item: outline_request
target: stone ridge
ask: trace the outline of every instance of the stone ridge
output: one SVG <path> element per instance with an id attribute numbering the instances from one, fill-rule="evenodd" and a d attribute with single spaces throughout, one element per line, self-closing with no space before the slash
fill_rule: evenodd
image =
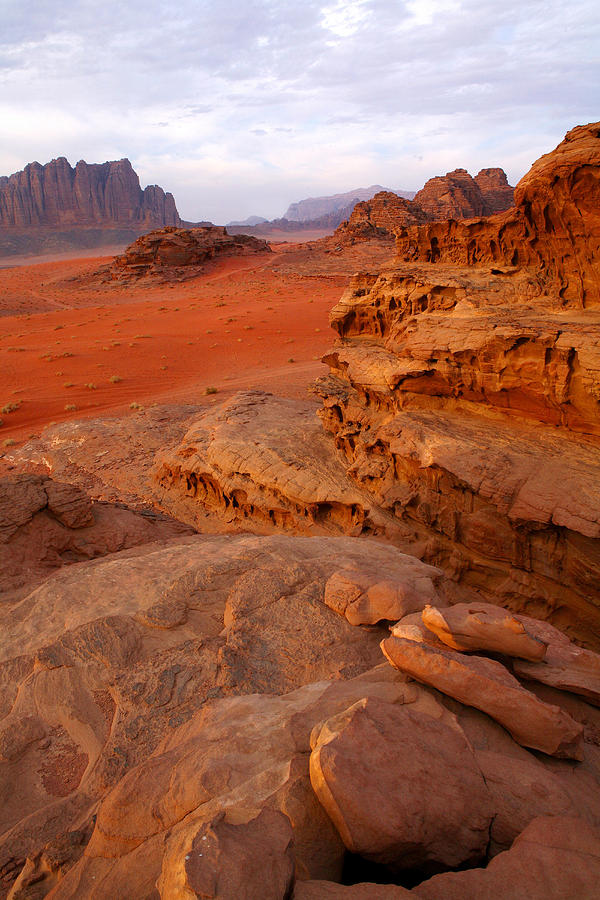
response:
<path id="1" fill-rule="evenodd" d="M 73 169 L 63 156 L 44 165 L 34 162 L 27 165 L 23 170 L 8 177 L 0 176 L 0 227 L 17 229 L 41 226 L 62 227 L 66 226 L 115 225 L 153 226 L 180 225 L 181 221 L 172 195 L 156 185 L 151 185 L 142 190 L 137 175 L 128 159 L 90 165 L 81 159 Z"/>
<path id="2" fill-rule="evenodd" d="M 229 235 L 224 227 L 211 226 L 188 229 L 166 226 L 143 235 L 126 248 L 124 253 L 116 257 L 111 265 L 99 271 L 106 277 L 123 281 L 135 280 L 141 277 L 152 277 L 164 280 L 183 280 L 199 274 L 206 263 L 218 256 L 236 256 L 272 252 L 266 241 L 246 235 Z"/>
<path id="3" fill-rule="evenodd" d="M 541 157 L 515 188 L 515 207 L 491 218 L 466 222 L 452 221 L 399 229 L 396 246 L 399 260 L 418 261 L 464 265 L 495 265 L 528 266 L 537 270 L 548 291 L 558 294 L 564 306 L 598 306 L 600 302 L 600 219 L 598 215 L 600 200 L 600 121 L 572 129 L 554 151 Z"/>
<path id="4" fill-rule="evenodd" d="M 332 244 L 348 244 L 357 240 L 388 239 L 404 228 L 434 221 L 469 218 L 487 215 L 507 210 L 513 203 L 513 189 L 508 183 L 506 173 L 500 168 L 482 169 L 474 179 L 465 169 L 458 169 L 443 176 L 433 177 L 411 201 L 388 191 L 380 191 L 372 199 L 356 204 L 348 219 L 339 226 L 331 240 Z"/>
<path id="5" fill-rule="evenodd" d="M 468 221 L 447 221 L 403 227 L 396 238 L 398 258 L 379 274 L 357 274 L 329 318 L 341 340 L 324 358 L 332 371 L 316 385 L 324 403 L 321 417 L 346 461 L 348 476 L 372 496 L 374 505 L 414 532 L 417 555 L 501 604 L 548 620 L 589 646 L 600 646 L 600 521 L 597 516 L 598 442 L 600 435 L 600 280 L 599 273 L 600 123 L 573 129 L 555 151 L 541 158 L 516 187 L 514 208 L 502 214 Z"/>

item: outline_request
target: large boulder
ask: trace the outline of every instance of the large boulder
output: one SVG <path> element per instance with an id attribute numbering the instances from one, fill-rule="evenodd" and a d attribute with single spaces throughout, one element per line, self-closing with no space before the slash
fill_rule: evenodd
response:
<path id="1" fill-rule="evenodd" d="M 373 861 L 390 865 L 397 869 L 438 865 L 451 867 L 481 859 L 486 851 L 493 812 L 490 796 L 473 753 L 460 728 L 447 716 L 438 718 L 418 711 L 411 706 L 398 707 L 374 697 L 361 701 L 317 728 L 311 737 L 311 782 L 317 795 L 350 851 Z"/>
<path id="2" fill-rule="evenodd" d="M 556 706 L 545 703 L 523 688 L 500 662 L 477 656 L 465 656 L 449 649 L 441 649 L 422 642 L 391 636 L 382 642 L 382 650 L 392 665 L 408 675 L 464 703 L 485 712 L 505 727 L 518 743 L 557 757 L 583 759 L 583 727 Z"/>
<path id="3" fill-rule="evenodd" d="M 580 819 L 567 817 L 545 817 L 535 819 L 517 839 L 511 849 L 494 858 L 485 869 L 475 869 L 463 872 L 438 875 L 416 887 L 412 893 L 423 900 L 544 900 L 593 900 L 597 897 L 600 874 L 600 831 L 591 827 Z"/>

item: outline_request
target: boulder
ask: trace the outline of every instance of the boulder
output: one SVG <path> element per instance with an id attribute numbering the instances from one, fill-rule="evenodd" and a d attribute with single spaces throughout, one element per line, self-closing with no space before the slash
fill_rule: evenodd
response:
<path id="1" fill-rule="evenodd" d="M 186 855 L 182 866 L 180 892 L 181 897 L 187 889 L 188 895 L 214 900 L 255 900 L 259 897 L 265 900 L 283 900 L 290 895 L 294 877 L 293 833 L 289 818 L 275 810 L 263 809 L 258 814 L 250 817 L 238 810 L 222 812 L 199 828 Z"/>
<path id="2" fill-rule="evenodd" d="M 429 685 L 467 705 L 473 706 L 489 715 L 505 727 L 519 744 L 558 757 L 583 760 L 583 727 L 556 706 L 544 703 L 523 688 L 501 663 L 478 656 L 466 656 L 450 650 L 433 647 L 427 644 L 392 636 L 384 640 L 381 645 L 384 654 L 393 666 L 417 680 Z"/>
<path id="3" fill-rule="evenodd" d="M 521 615 L 520 619 L 529 632 L 548 645 L 546 653 L 541 661 L 528 661 L 520 659 L 514 661 L 513 670 L 519 677 L 538 682 L 585 697 L 591 703 L 600 707 L 600 655 L 576 645 L 557 629 L 548 624 Z"/>
<path id="4" fill-rule="evenodd" d="M 533 634 L 528 632 L 522 620 L 506 611 L 490 604 L 459 604 L 441 611 L 433 606 L 428 606 L 423 610 L 422 617 L 424 625 L 449 647 L 461 651 L 487 651 L 536 662 L 544 659 L 547 645 Z"/>
<path id="5" fill-rule="evenodd" d="M 412 894 L 424 900 L 535 900 L 594 900 L 598 894 L 598 882 L 600 878 L 600 832 L 578 818 L 556 816 L 536 818 L 520 835 L 509 850 L 495 857 L 485 869 L 473 869 L 469 871 L 437 875 L 413 889 Z"/>
<path id="6" fill-rule="evenodd" d="M 432 865 L 455 866 L 480 859 L 485 855 L 493 812 L 489 794 L 472 751 L 461 730 L 455 724 L 417 711 L 411 706 L 398 706 L 373 698 L 363 700 L 316 728 L 311 737 L 311 782 L 317 795 L 339 832 L 348 850 L 365 858 L 397 868 L 427 867 Z"/>
<path id="7" fill-rule="evenodd" d="M 421 610 L 438 595 L 443 602 L 443 588 L 440 583 L 441 570 L 426 565 L 413 557 L 404 556 L 405 571 L 401 579 L 379 567 L 355 569 L 340 569 L 329 578 L 325 588 L 324 602 L 332 609 L 342 615 L 353 625 L 374 624 L 383 620 L 393 621 L 399 619 L 416 610 Z"/>

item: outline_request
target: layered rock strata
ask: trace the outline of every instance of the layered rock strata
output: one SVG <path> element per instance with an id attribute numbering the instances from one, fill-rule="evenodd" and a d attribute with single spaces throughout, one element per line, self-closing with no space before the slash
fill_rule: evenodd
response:
<path id="1" fill-rule="evenodd" d="M 222 256 L 240 256 L 271 252 L 267 241 L 246 235 L 229 235 L 224 227 L 207 226 L 190 229 L 167 227 L 144 234 L 128 247 L 122 255 L 116 257 L 113 263 L 101 272 L 105 278 L 126 282 L 145 277 L 151 277 L 171 280 L 189 278 L 200 273 L 207 262 Z"/>
<path id="2" fill-rule="evenodd" d="M 528 266 L 536 271 L 549 292 L 565 306 L 586 308 L 600 305 L 600 279 L 598 262 L 600 257 L 600 228 L 598 223 L 600 146 L 600 122 L 573 128 L 557 148 L 539 159 L 515 189 L 515 206 L 505 213 L 485 220 L 440 222 L 421 229 L 400 229 L 397 242 L 397 254 L 402 259 L 452 263 L 461 265 Z"/>
<path id="3" fill-rule="evenodd" d="M 600 532 L 598 482 L 600 419 L 600 327 L 593 309 L 598 287 L 598 229 L 593 206 L 588 200 L 600 182 L 600 126 L 588 126 L 572 131 L 556 151 L 539 161 L 517 186 L 515 211 L 479 222 L 427 225 L 410 230 L 396 242 L 402 257 L 410 240 L 419 260 L 438 232 L 456 236 L 426 262 L 400 263 L 378 275 L 356 276 L 330 318 L 341 342 L 326 358 L 332 373 L 317 384 L 324 402 L 322 418 L 347 462 L 347 473 L 385 509 L 410 526 L 426 545 L 424 558 L 515 610 L 546 618 L 593 647 L 600 643 Z M 498 237 L 498 223 L 524 248 L 518 259 L 479 259 L 460 230 L 477 228 Z M 455 255 L 463 265 L 450 265 Z"/>
<path id="4" fill-rule="evenodd" d="M 24 170 L 7 177 L 0 177 L 0 228 L 26 228 L 40 226 L 56 227 L 101 225 L 105 226 L 124 225 L 137 225 L 151 227 L 181 224 L 172 194 L 166 193 L 157 185 L 151 185 L 142 190 L 137 176 L 128 159 L 97 164 L 88 164 L 82 160 L 73 168 L 63 156 L 43 166 L 36 162 L 26 165 Z"/>

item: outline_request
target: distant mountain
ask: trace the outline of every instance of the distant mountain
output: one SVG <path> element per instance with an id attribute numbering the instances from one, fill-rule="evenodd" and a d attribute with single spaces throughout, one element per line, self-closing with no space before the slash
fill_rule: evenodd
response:
<path id="1" fill-rule="evenodd" d="M 37 162 L 30 163 L 22 171 L 0 178 L 0 255 L 51 253 L 129 243 L 144 231 L 169 225 L 178 226 L 182 224 L 172 195 L 155 184 L 141 189 L 139 178 L 128 159 L 90 165 L 82 160 L 72 167 L 64 156 L 43 165 Z"/>
<path id="2" fill-rule="evenodd" d="M 82 160 L 73 168 L 63 156 L 44 165 L 34 162 L 13 175 L 0 177 L 0 228 L 22 228 L 42 226 L 60 227 L 109 225 L 113 226 L 136 225 L 152 226 L 179 225 L 181 221 L 172 195 L 155 185 L 141 189 L 139 179 L 128 159 L 91 165 Z"/>
<path id="3" fill-rule="evenodd" d="M 256 215 L 252 215 L 241 221 L 232 221 L 227 223 L 226 227 L 232 227 L 253 226 L 262 224 L 268 221 L 266 218 Z"/>
<path id="4" fill-rule="evenodd" d="M 373 185 L 367 188 L 359 188 L 346 192 L 323 197 L 309 198 L 290 204 L 283 218 L 291 222 L 303 222 L 315 220 L 349 206 L 353 206 L 360 201 L 370 200 L 376 193 L 390 190 L 378 185 Z M 414 192 L 399 190 L 391 192 L 407 199 L 413 199 Z"/>

